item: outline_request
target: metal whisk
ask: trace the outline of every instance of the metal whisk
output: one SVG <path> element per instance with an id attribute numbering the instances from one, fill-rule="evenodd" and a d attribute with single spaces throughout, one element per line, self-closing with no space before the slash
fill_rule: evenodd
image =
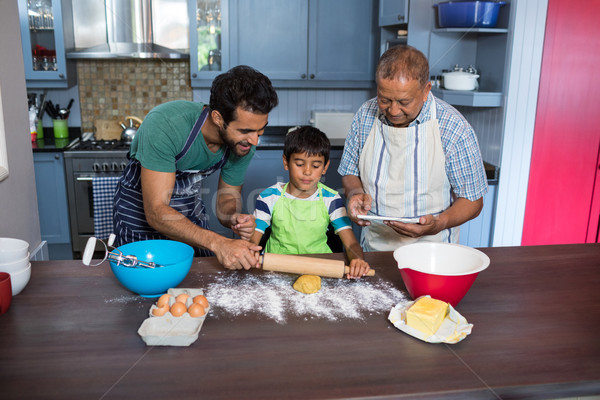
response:
<path id="1" fill-rule="evenodd" d="M 130 268 L 157 268 L 162 267 L 162 265 L 151 262 L 140 260 L 135 255 L 124 255 L 122 251 L 114 247 L 113 244 L 116 237 L 114 234 L 111 234 L 107 243 L 95 237 L 90 237 L 86 244 L 82 259 L 83 264 L 89 266 L 97 266 L 99 265 L 108 259 L 114 261 L 118 265 Z M 101 242 L 105 248 L 105 256 L 101 261 L 95 264 L 91 264 L 91 262 L 97 241 Z M 114 249 L 111 251 L 107 250 L 110 246 Z"/>

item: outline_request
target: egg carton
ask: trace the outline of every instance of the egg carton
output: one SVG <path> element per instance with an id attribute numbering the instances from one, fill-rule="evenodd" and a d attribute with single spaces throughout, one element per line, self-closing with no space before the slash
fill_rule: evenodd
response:
<path id="1" fill-rule="evenodd" d="M 181 294 L 187 294 L 188 296 L 185 304 L 187 309 L 193 302 L 193 297 L 204 294 L 202 289 L 197 289 L 171 288 L 166 292 L 171 295 L 169 302 L 169 308 L 175 303 L 175 298 Z M 168 316 L 174 318 L 180 318 L 186 316 L 192 318 L 187 312 L 180 317 L 176 317 L 171 314 L 170 311 L 166 312 L 164 315 L 159 317 L 153 314 L 153 310 L 158 309 L 155 302 L 149 310 L 149 316 L 153 318 L 162 318 Z M 193 319 L 204 319 L 210 310 L 210 303 L 209 307 L 205 309 L 206 313 L 204 316 L 195 318 Z"/>
<path id="2" fill-rule="evenodd" d="M 188 346 L 196 341 L 205 319 L 210 310 L 210 304 L 205 313 L 202 317 L 192 317 L 186 312 L 182 316 L 176 317 L 169 312 L 160 317 L 153 315 L 152 311 L 157 308 L 154 303 L 149 310 L 149 317 L 141 325 L 137 332 L 148 346 Z M 186 302 L 186 308 L 191 305 L 195 296 L 204 294 L 202 289 L 198 289 L 170 288 L 167 293 L 171 295 L 169 302 L 169 307 L 175 302 L 175 298 L 181 294 L 188 294 L 188 298 Z"/>

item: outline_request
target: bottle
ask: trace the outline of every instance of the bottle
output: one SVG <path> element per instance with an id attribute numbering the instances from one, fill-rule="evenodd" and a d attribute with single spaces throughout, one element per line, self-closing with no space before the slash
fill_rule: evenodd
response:
<path id="1" fill-rule="evenodd" d="M 444 80 L 443 77 L 444 79 L 444 74 L 450 72 L 449 70 L 445 69 L 444 70 L 443 68 L 441 77 L 440 82 L 440 88 L 445 88 Z"/>
<path id="2" fill-rule="evenodd" d="M 31 141 L 34 142 L 37 140 L 37 110 L 35 106 L 31 105 L 29 109 L 29 123 L 30 127 Z"/>

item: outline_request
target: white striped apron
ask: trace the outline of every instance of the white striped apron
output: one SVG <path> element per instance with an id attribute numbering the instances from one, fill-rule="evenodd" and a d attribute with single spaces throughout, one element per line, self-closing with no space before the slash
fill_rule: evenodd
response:
<path id="1" fill-rule="evenodd" d="M 385 125 L 379 118 L 379 111 L 362 151 L 359 162 L 359 169 L 364 191 L 373 198 L 370 213 L 383 216 L 406 217 L 418 217 L 429 214 L 436 215 L 448 208 L 452 202 L 451 187 L 445 169 L 445 159 L 436 112 L 436 103 L 433 99 L 430 108 L 430 120 L 410 127 L 401 128 Z M 419 241 L 458 242 L 458 227 L 444 230 L 435 235 L 429 235 L 418 238 L 412 238 L 399 234 L 382 222 L 372 221 L 371 225 L 362 229 L 361 245 L 365 251 L 391 251 L 403 245 Z"/>
<path id="2" fill-rule="evenodd" d="M 120 246 L 127 243 L 143 240 L 160 239 L 167 239 L 167 237 L 158 232 L 147 223 L 144 211 L 141 184 L 141 165 L 138 160 L 131 158 L 120 180 L 115 193 L 113 208 L 113 219 L 114 231 L 116 235 L 115 246 Z M 201 198 L 202 180 L 221 168 L 227 160 L 229 153 L 228 148 L 219 161 L 207 169 L 200 171 L 196 170 L 176 171 L 176 178 L 169 206 L 182 214 L 197 225 L 205 229 L 210 229 L 206 214 L 205 206 Z M 208 115 L 208 106 L 195 123 L 181 151 L 175 158 L 177 163 L 189 150 L 196 139 L 203 140 L 201 129 Z M 195 256 L 210 256 L 214 254 L 205 249 L 196 248 Z"/>

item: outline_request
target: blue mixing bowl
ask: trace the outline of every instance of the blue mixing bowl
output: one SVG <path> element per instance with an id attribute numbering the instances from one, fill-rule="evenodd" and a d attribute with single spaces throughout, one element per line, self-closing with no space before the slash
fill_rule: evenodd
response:
<path id="1" fill-rule="evenodd" d="M 162 266 L 154 269 L 139 267 L 134 268 L 117 265 L 115 261 L 109 259 L 111 268 L 120 283 L 128 289 L 144 297 L 157 297 L 165 293 L 169 288 L 173 288 L 180 284 L 189 272 L 194 257 L 194 249 L 190 246 L 180 242 L 168 240 L 147 240 L 126 244 L 117 248 L 125 255 L 135 255 L 140 261 L 154 262 Z"/>

